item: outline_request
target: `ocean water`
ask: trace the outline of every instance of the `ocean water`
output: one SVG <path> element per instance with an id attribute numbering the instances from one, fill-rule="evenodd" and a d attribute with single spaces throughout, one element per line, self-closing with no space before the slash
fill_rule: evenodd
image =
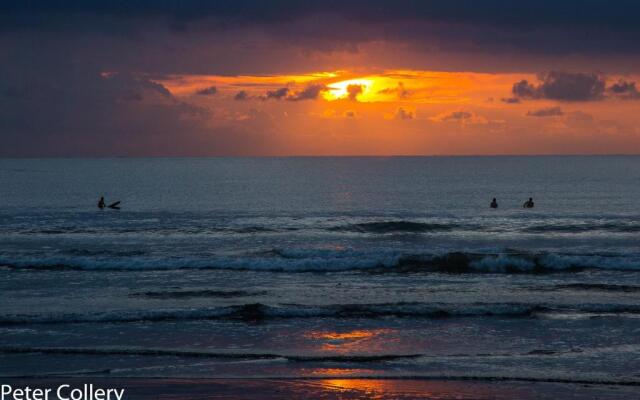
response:
<path id="1" fill-rule="evenodd" d="M 149 377 L 374 377 L 506 379 L 640 385 L 640 157 L 395 157 L 389 158 L 259 158 L 0 160 L 0 377 L 60 376 Z M 95 205 L 102 194 L 108 202 L 122 200 L 121 210 L 99 210 Z M 522 209 L 522 203 L 533 196 L 535 209 Z M 499 202 L 498 210 L 487 207 L 494 196 Z"/>

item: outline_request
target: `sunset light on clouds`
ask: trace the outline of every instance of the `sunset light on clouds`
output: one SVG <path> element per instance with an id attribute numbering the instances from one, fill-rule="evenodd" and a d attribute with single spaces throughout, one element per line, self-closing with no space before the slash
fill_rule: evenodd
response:
<path id="1" fill-rule="evenodd" d="M 589 74 L 574 73 L 560 78 L 570 82 L 545 82 L 543 77 L 538 74 L 455 72 L 408 70 L 390 70 L 360 74 L 342 70 L 289 75 L 251 76 L 170 76 L 155 80 L 180 100 L 208 110 L 218 110 L 208 122 L 212 126 L 224 127 L 234 123 L 245 124 L 262 120 L 280 142 L 276 154 L 389 154 L 421 154 L 431 152 L 435 154 L 552 153 L 557 152 L 598 153 L 604 144 L 611 146 L 611 152 L 624 152 L 624 140 L 637 140 L 635 108 L 637 104 L 616 94 L 614 88 L 637 79 L 634 75 L 599 77 L 592 83 Z M 554 85 L 563 88 L 584 76 L 597 89 L 592 98 L 553 98 Z M 521 90 L 523 81 L 532 89 L 550 88 L 552 95 L 532 94 Z M 602 94 L 597 93 L 600 82 Z M 592 96 L 588 88 L 585 96 Z"/>
<path id="2" fill-rule="evenodd" d="M 383 155 L 636 153 L 640 148 L 638 71 L 637 26 L 618 10 L 595 2 L 575 2 L 572 6 L 549 8 L 547 1 L 510 4 L 488 2 L 486 9 L 461 12 L 467 2 L 459 1 L 456 7 L 434 2 L 400 1 L 397 10 L 382 16 L 373 5 L 360 14 L 357 1 L 346 4 L 277 2 L 270 6 L 246 1 L 237 3 L 174 6 L 170 1 L 153 11 L 133 5 L 127 14 L 120 12 L 119 2 L 108 5 L 90 2 L 53 13 L 47 7 L 11 6 L 3 14 L 2 46 L 6 61 L 2 66 L 1 118 L 4 124 L 1 151 L 3 156 L 128 155 Z M 518 21 L 503 21 L 505 6 Z M 568 19 L 579 8 L 584 19 Z M 545 14 L 544 25 L 535 17 Z"/>

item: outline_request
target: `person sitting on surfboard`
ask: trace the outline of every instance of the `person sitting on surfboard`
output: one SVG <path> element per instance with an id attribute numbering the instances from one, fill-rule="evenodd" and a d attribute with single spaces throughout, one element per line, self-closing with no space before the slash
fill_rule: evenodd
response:
<path id="1" fill-rule="evenodd" d="M 108 208 L 119 210 L 120 208 L 120 201 L 117 201 L 113 203 L 109 205 L 108 204 Z M 98 207 L 103 210 L 106 206 L 107 207 L 103 196 L 102 195 L 98 203 Z"/>
<path id="2" fill-rule="evenodd" d="M 523 204 L 523 208 L 532 208 L 534 207 L 534 203 L 531 197 L 530 197 L 528 201 L 527 201 Z"/>
<path id="3" fill-rule="evenodd" d="M 496 198 L 493 198 L 492 203 L 491 201 L 490 207 L 496 209 L 494 208 L 498 208 L 498 204 Z"/>

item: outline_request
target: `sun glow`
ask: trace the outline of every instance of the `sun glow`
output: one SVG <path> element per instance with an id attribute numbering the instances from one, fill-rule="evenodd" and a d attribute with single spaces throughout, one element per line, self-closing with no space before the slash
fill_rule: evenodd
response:
<path id="1" fill-rule="evenodd" d="M 166 75 L 152 80 L 164 86 L 172 95 L 210 104 L 218 99 L 226 102 L 242 91 L 244 95 L 243 99 L 252 101 L 292 99 L 295 93 L 301 93 L 314 87 L 321 87 L 316 96 L 305 97 L 306 100 L 320 100 L 342 103 L 401 103 L 404 109 L 410 106 L 436 104 L 482 104 L 486 106 L 488 98 L 498 99 L 502 96 L 506 96 L 511 92 L 513 83 L 523 79 L 536 80 L 535 76 L 516 74 L 491 74 L 460 72 L 447 72 L 412 70 L 386 70 L 375 74 L 357 75 L 352 71 L 340 70 L 331 72 L 312 72 L 305 74 L 253 76 L 247 75 L 228 76 L 216 75 Z M 202 90 L 215 87 L 214 96 L 194 96 Z M 290 96 L 268 97 L 267 92 L 274 92 L 285 90 Z M 106 78 L 114 74 L 108 71 L 101 75 Z M 494 102 L 493 106 L 505 106 L 500 102 Z M 384 111 L 390 114 L 396 107 Z M 350 110 L 355 106 L 348 105 Z"/>
<path id="2" fill-rule="evenodd" d="M 348 99 L 366 101 L 368 95 L 374 92 L 373 89 L 375 83 L 375 79 L 361 78 L 353 79 L 327 84 L 327 89 L 323 94 L 323 99 L 330 101 L 344 99 Z"/>

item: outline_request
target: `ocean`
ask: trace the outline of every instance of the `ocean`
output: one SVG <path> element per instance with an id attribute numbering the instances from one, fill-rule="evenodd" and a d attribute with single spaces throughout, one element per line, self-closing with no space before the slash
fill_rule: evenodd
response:
<path id="1" fill-rule="evenodd" d="M 372 157 L 72 159 L 0 159 L 0 377 L 87 376 L 117 378 L 274 378 L 342 379 L 353 378 L 460 379 L 622 385 L 640 385 L 640 156 L 544 156 L 536 157 Z M 101 195 L 107 202 L 122 201 L 120 210 L 96 208 Z M 532 210 L 521 206 L 530 196 L 536 204 Z M 494 196 L 500 207 L 488 207 Z"/>

